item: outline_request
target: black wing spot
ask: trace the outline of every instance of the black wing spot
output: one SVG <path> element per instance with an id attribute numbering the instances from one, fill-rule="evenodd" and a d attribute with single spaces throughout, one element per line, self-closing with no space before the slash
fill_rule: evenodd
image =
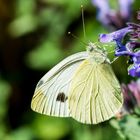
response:
<path id="1" fill-rule="evenodd" d="M 68 96 L 67 98 L 63 92 L 62 92 L 60 93 L 59 93 L 56 99 L 56 101 L 65 102 L 68 98 Z"/>
<path id="2" fill-rule="evenodd" d="M 39 87 L 44 83 L 43 80 L 40 80 L 37 85 L 37 87 Z"/>

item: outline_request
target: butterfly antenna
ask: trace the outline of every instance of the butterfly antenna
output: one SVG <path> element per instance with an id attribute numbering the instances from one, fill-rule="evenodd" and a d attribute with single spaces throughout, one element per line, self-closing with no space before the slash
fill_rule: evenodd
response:
<path id="1" fill-rule="evenodd" d="M 81 5 L 81 13 L 82 17 L 83 29 L 84 38 L 86 38 L 86 34 L 85 25 L 84 16 L 84 12 L 83 5 Z"/>
<path id="2" fill-rule="evenodd" d="M 87 45 L 87 43 L 86 43 L 81 40 L 76 36 L 77 35 L 72 34 L 69 30 L 68 35 L 70 35 L 74 38 L 78 40 L 80 40 L 78 41 L 85 45 Z"/>
<path id="3" fill-rule="evenodd" d="M 110 63 L 111 64 L 116 61 L 119 57 L 115 57 Z"/>

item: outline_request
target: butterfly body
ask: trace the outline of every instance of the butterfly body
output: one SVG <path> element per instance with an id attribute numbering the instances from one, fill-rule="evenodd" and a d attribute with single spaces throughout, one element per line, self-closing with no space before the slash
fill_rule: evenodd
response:
<path id="1" fill-rule="evenodd" d="M 107 57 L 107 53 L 102 49 L 98 46 L 90 42 L 87 47 L 87 51 L 78 53 L 70 56 L 65 59 L 58 64 L 53 68 L 45 75 L 42 77 L 37 86 L 32 100 L 31 107 L 34 111 L 44 114 L 53 116 L 64 117 L 72 117 L 78 121 L 83 123 L 90 124 L 96 124 L 101 122 L 107 120 L 113 116 L 119 111 L 123 103 L 123 99 L 119 83 L 111 67 L 109 59 Z"/>
<path id="2" fill-rule="evenodd" d="M 87 51 L 89 59 L 89 60 L 93 65 L 96 64 L 94 65 L 98 64 L 97 65 L 101 63 L 108 62 L 109 64 L 109 59 L 107 57 L 107 52 L 105 50 L 100 48 L 100 46 L 96 46 L 95 44 L 90 42 L 88 46 L 87 47 Z"/>

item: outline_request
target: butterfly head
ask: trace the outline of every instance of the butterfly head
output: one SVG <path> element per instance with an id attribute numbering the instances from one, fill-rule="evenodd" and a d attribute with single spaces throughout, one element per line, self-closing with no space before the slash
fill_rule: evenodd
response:
<path id="1" fill-rule="evenodd" d="M 95 60 L 96 61 L 102 62 L 101 63 L 107 59 L 107 52 L 96 43 L 94 43 L 90 42 L 87 47 L 87 51 L 89 55 L 89 57 Z"/>

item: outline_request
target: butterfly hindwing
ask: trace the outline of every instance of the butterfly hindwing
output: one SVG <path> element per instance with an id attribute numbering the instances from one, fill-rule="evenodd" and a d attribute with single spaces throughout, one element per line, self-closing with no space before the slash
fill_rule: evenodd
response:
<path id="1" fill-rule="evenodd" d="M 42 114 L 51 115 L 53 116 L 66 117 L 70 116 L 68 105 L 68 101 L 69 95 L 68 91 L 72 76 L 74 73 L 74 72 L 79 66 L 82 62 L 83 60 L 87 58 L 87 53 L 85 52 L 81 52 L 68 57 L 62 61 L 48 72 L 46 75 L 44 75 L 38 83 L 33 97 L 32 100 L 31 107 L 33 110 Z"/>
<path id="2" fill-rule="evenodd" d="M 69 95 L 69 105 L 71 116 L 75 119 L 83 123 L 92 124 L 96 124 L 103 121 L 107 120 L 113 116 L 118 112 L 122 105 L 123 101 L 123 99 L 119 83 L 114 74 L 109 63 L 93 64 L 89 61 L 91 60 L 86 59 L 80 65 L 73 76 Z"/>

